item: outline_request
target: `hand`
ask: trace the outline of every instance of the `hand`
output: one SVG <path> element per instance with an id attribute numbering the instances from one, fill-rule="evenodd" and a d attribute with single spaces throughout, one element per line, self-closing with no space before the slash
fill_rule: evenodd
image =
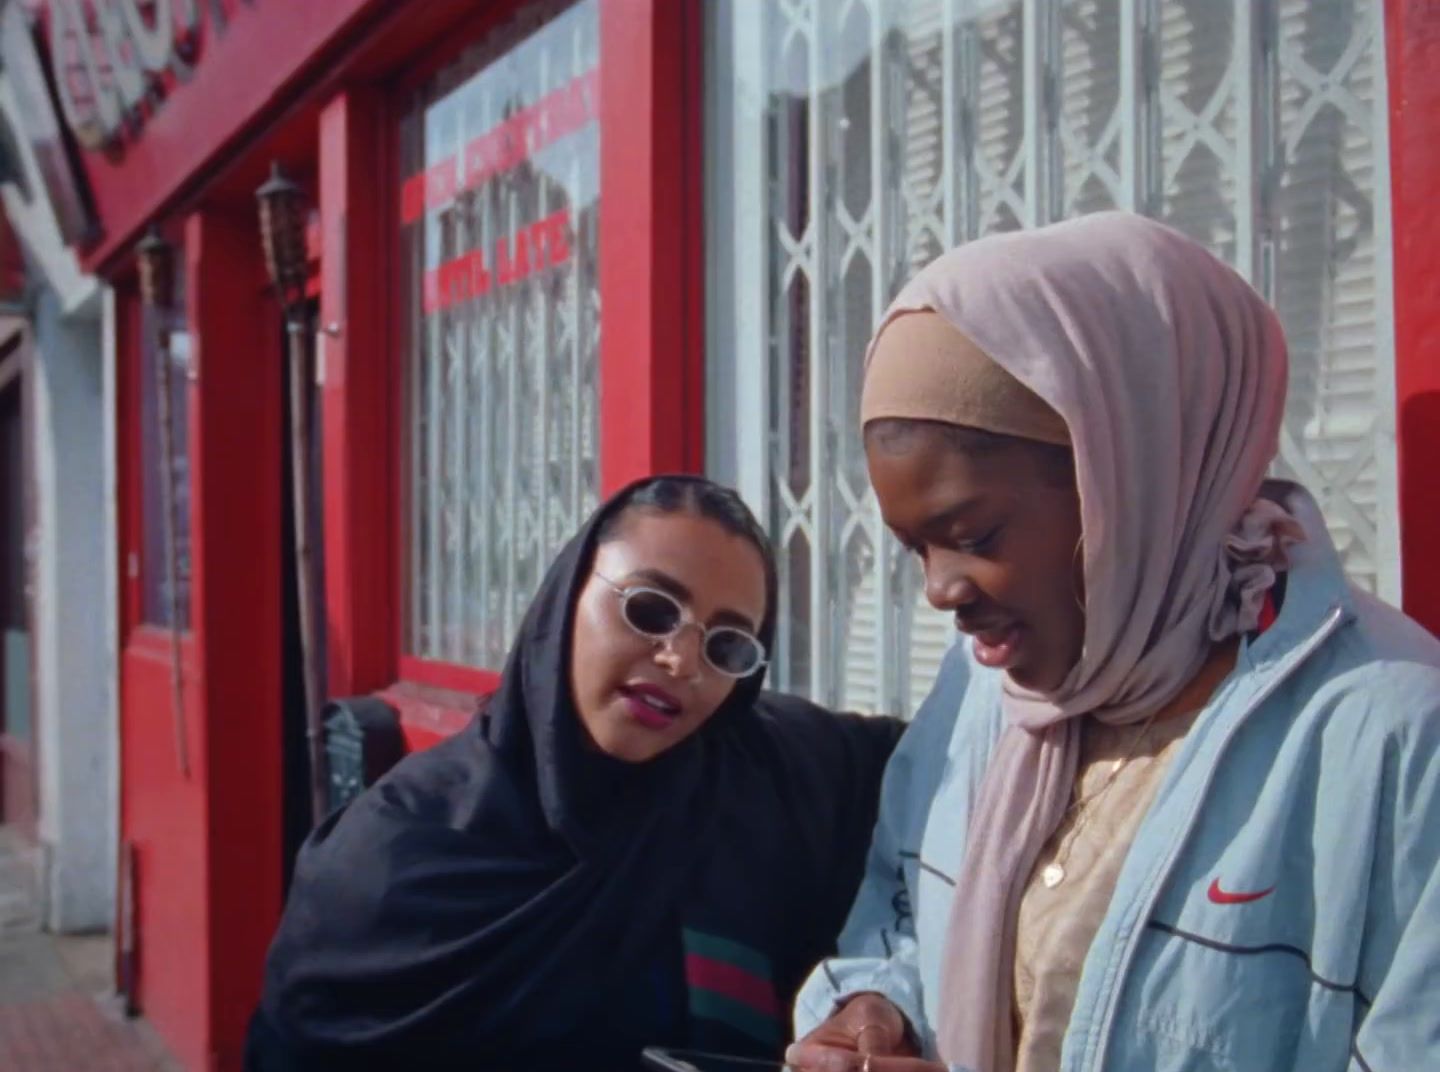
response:
<path id="1" fill-rule="evenodd" d="M 823 1050 L 823 1057 L 820 1063 L 799 1064 L 788 1060 L 786 1067 L 802 1072 L 949 1072 L 949 1065 L 915 1057 L 861 1055 L 838 1049 Z"/>
<path id="2" fill-rule="evenodd" d="M 833 1015 L 804 1038 L 790 1046 L 786 1054 L 786 1063 L 800 1072 L 943 1072 L 945 1066 L 918 1059 L 916 1049 L 910 1038 L 904 1016 L 893 1004 L 879 994 L 863 993 L 851 998 Z"/>

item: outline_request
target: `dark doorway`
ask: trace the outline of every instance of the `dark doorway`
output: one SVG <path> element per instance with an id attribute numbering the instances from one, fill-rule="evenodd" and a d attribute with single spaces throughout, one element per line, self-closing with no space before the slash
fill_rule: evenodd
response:
<path id="1" fill-rule="evenodd" d="M 15 826 L 28 837 L 33 837 L 37 809 L 30 603 L 31 580 L 28 547 L 32 522 L 25 373 L 29 354 L 19 333 L 0 348 L 0 820 Z"/>

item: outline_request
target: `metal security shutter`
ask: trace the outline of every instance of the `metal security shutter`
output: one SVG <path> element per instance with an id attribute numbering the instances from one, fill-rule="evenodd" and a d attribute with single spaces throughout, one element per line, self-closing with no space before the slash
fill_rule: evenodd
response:
<path id="1" fill-rule="evenodd" d="M 1376 258 L 1377 236 L 1389 224 L 1386 157 L 1373 132 L 1384 128 L 1381 8 L 1360 0 L 1281 0 L 1277 3 L 1225 5 L 1203 0 L 1166 0 L 1158 5 L 1152 42 L 1158 78 L 1152 94 L 1159 127 L 1159 188 L 1155 212 L 1235 263 L 1278 308 L 1291 345 L 1291 380 L 1278 473 L 1305 483 L 1320 501 L 1346 565 L 1355 581 L 1392 599 L 1398 597 L 1398 531 L 1393 466 L 1393 346 L 1387 338 L 1388 257 Z"/>
<path id="2" fill-rule="evenodd" d="M 883 529 L 866 478 L 856 423 L 861 362 L 868 335 L 899 285 L 941 251 L 983 235 L 1117 206 L 1164 218 L 1236 265 L 1279 309 L 1292 342 L 1292 382 L 1280 471 L 1303 480 L 1320 499 L 1352 576 L 1391 599 L 1398 594 L 1398 533 L 1393 458 L 1393 345 L 1388 335 L 1389 249 L 1381 10 L 1365 0 L 805 0 L 723 1 L 711 6 L 711 161 L 736 181 L 711 199 L 711 353 L 734 354 L 733 369 L 713 361 L 710 431 L 714 475 L 735 480 L 767 517 L 782 563 L 781 632 L 774 683 L 837 706 L 908 712 L 922 699 L 954 630 L 922 600 L 917 571 Z"/>
<path id="3" fill-rule="evenodd" d="M 1121 100 L 1121 4 L 1116 0 L 1087 0 L 1062 5 L 1054 15 L 1055 61 L 1046 88 L 1053 101 L 1051 143 L 1057 156 L 1048 216 L 1059 219 L 1114 208 L 1125 202 L 1122 156 L 1125 126 Z"/>
<path id="4" fill-rule="evenodd" d="M 1319 498 L 1349 572 L 1359 583 L 1395 601 L 1399 598 L 1398 527 L 1394 468 L 1393 345 L 1387 337 L 1390 325 L 1388 154 L 1382 139 L 1386 121 L 1380 5 L 1357 0 L 1281 0 L 1273 29 L 1278 125 L 1274 143 L 1273 246 L 1269 293 L 1285 323 L 1291 346 L 1292 374 L 1280 470 L 1307 485 Z"/>

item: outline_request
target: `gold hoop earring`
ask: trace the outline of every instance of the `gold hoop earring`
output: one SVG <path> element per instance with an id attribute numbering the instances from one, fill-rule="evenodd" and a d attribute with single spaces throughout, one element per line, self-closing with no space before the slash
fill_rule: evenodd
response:
<path id="1" fill-rule="evenodd" d="M 1075 551 L 1072 556 L 1072 596 L 1079 610 L 1084 614 L 1087 610 L 1084 597 L 1081 590 L 1084 580 L 1084 567 L 1083 558 L 1084 538 L 1082 534 L 1076 545 Z"/>

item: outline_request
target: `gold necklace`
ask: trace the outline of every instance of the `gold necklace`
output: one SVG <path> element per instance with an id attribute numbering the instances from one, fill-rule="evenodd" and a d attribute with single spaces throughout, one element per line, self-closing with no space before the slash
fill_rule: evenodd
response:
<path id="1" fill-rule="evenodd" d="M 1061 823 L 1075 812 L 1075 822 L 1057 850 L 1056 857 L 1042 869 L 1040 878 L 1046 889 L 1053 889 L 1063 882 L 1067 875 L 1066 866 L 1075 842 L 1088 820 L 1091 813 L 1087 809 L 1105 793 L 1116 781 L 1120 773 L 1133 758 L 1152 727 L 1159 709 L 1147 718 L 1124 756 L 1113 763 L 1105 780 L 1099 788 L 1087 796 L 1075 799 L 1061 816 Z"/>

